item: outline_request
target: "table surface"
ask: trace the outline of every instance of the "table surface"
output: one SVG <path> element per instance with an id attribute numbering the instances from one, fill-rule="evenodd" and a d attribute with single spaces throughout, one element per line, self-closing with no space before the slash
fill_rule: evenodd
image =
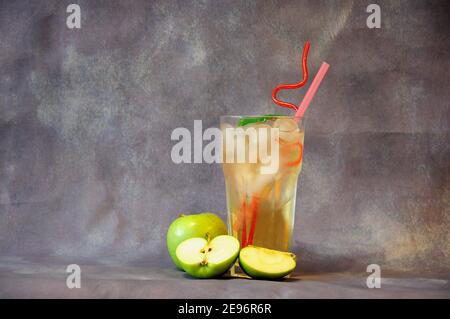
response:
<path id="1" fill-rule="evenodd" d="M 172 298 L 338 298 L 450 298 L 450 281 L 445 278 L 438 279 L 418 277 L 402 274 L 382 275 L 381 289 L 369 289 L 366 285 L 367 273 L 345 273 L 295 274 L 292 278 L 282 281 L 268 281 L 237 278 L 229 278 L 202 280 L 192 279 L 184 273 L 167 264 L 159 265 L 154 262 L 135 265 L 126 265 L 109 261 L 81 262 L 81 289 L 67 289 L 66 280 L 69 275 L 66 271 L 67 263 L 50 259 L 34 258 L 0 257 L 0 298 Z"/>

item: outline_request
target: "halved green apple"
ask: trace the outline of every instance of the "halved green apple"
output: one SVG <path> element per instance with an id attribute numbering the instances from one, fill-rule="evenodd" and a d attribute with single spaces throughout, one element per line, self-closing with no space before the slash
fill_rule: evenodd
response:
<path id="1" fill-rule="evenodd" d="M 179 244 L 176 250 L 176 255 L 184 271 L 185 271 L 190 275 L 197 278 L 212 278 L 223 274 L 232 266 L 238 257 L 240 246 L 239 242 L 236 238 L 226 235 L 220 235 L 209 241 L 207 239 L 199 237 L 188 239 Z"/>
<path id="2" fill-rule="evenodd" d="M 182 269 L 181 265 L 176 257 L 176 249 L 180 243 L 187 239 L 198 237 L 208 237 L 213 238 L 219 235 L 227 235 L 227 227 L 220 217 L 209 212 L 192 215 L 182 215 L 172 222 L 167 232 L 167 246 L 170 256 L 177 267 L 177 268 Z"/>
<path id="3" fill-rule="evenodd" d="M 247 246 L 240 251 L 239 258 L 239 262 L 242 269 L 252 278 L 265 279 L 279 279 L 284 277 L 291 273 L 296 268 L 296 257 L 293 253 L 274 250 L 261 247 L 251 246 Z"/>

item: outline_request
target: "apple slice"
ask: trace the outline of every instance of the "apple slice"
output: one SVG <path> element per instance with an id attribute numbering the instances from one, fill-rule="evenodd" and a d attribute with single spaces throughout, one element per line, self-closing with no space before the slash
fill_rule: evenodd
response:
<path id="1" fill-rule="evenodd" d="M 280 279 L 291 273 L 296 268 L 296 258 L 295 254 L 289 252 L 285 252 L 254 246 L 247 246 L 240 251 L 239 258 L 239 262 L 242 269 L 252 278 L 265 279 Z"/>
<path id="2" fill-rule="evenodd" d="M 180 262 L 183 269 L 185 271 L 190 275 L 197 278 L 210 278 L 218 276 L 226 272 L 234 263 L 238 257 L 240 246 L 239 241 L 234 237 L 227 235 L 220 235 L 209 241 L 204 238 L 194 238 L 188 239 L 179 244 L 176 250 L 176 256 Z"/>

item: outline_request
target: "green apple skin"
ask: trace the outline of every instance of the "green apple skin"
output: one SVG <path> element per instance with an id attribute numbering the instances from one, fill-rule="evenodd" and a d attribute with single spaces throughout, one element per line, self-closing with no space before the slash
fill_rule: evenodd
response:
<path id="1" fill-rule="evenodd" d="M 183 270 L 181 264 L 176 255 L 176 249 L 179 244 L 185 240 L 195 237 L 206 237 L 208 233 L 211 239 L 220 235 L 224 235 L 228 234 L 226 225 L 220 217 L 210 212 L 205 212 L 205 213 L 190 215 L 183 215 L 172 222 L 167 232 L 166 242 L 169 254 L 178 269 Z"/>
<path id="2" fill-rule="evenodd" d="M 277 251 L 272 250 L 253 246 L 248 246 L 240 250 L 239 259 L 239 263 L 242 269 L 246 274 L 255 279 L 259 279 L 276 280 L 281 279 L 294 271 L 296 267 L 296 256 L 292 253 Z M 258 267 L 249 263 L 244 256 L 246 252 L 246 250 L 251 249 L 256 249 L 262 249 L 282 254 L 290 258 L 288 267 L 284 270 L 276 273 L 272 273 L 262 270 L 261 267 Z"/>
<path id="3" fill-rule="evenodd" d="M 221 235 L 216 237 L 209 243 L 202 238 L 204 247 L 209 247 L 209 245 L 215 249 L 217 248 L 214 242 L 217 241 L 222 241 L 226 240 L 228 245 L 229 251 L 224 259 L 219 262 L 214 262 L 207 258 L 207 264 L 202 264 L 201 262 L 189 263 L 185 263 L 182 259 L 178 259 L 180 262 L 184 271 L 194 278 L 203 279 L 208 279 L 218 277 L 222 275 L 227 272 L 236 261 L 239 254 L 240 248 L 240 243 L 235 237 L 227 235 Z M 183 242 L 183 244 L 189 241 L 196 240 L 200 238 L 192 238 Z M 179 255 L 179 251 L 183 245 L 178 246 L 177 254 Z M 193 256 L 196 252 L 192 251 Z"/>

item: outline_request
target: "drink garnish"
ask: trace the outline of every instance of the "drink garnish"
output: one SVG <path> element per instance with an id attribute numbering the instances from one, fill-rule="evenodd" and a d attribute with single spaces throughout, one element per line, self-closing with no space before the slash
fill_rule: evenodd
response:
<path id="1" fill-rule="evenodd" d="M 291 162 L 285 163 L 284 166 L 296 166 L 300 164 L 302 160 L 303 150 L 303 146 L 299 141 L 298 143 L 294 143 L 294 146 L 297 146 L 299 149 L 299 154 L 296 159 Z"/>
<path id="2" fill-rule="evenodd" d="M 258 116 L 253 116 L 243 117 L 238 120 L 237 126 L 239 127 L 244 126 L 249 124 L 260 123 L 260 122 L 263 123 L 273 119 L 280 116 L 284 116 L 283 115 L 275 114 L 264 114 L 266 115 Z"/>

